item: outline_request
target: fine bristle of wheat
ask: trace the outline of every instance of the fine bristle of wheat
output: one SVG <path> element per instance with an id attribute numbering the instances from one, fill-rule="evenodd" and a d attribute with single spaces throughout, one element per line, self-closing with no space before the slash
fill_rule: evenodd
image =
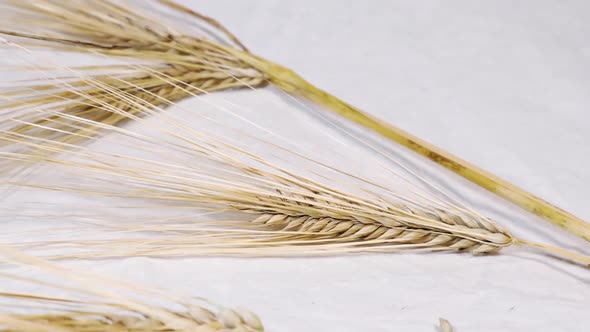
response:
<path id="1" fill-rule="evenodd" d="M 10 133 L 33 136 L 73 144 L 78 144 L 92 138 L 101 132 L 101 126 L 91 126 L 91 122 L 111 126 L 120 126 L 132 119 L 144 117 L 146 113 L 144 107 L 151 106 L 164 107 L 185 97 L 213 91 L 244 87 L 244 82 L 253 86 L 258 86 L 264 83 L 263 79 L 259 77 L 241 77 L 239 82 L 234 77 L 187 71 L 180 73 L 176 69 L 163 71 L 158 74 L 176 78 L 178 82 L 173 85 L 152 74 L 137 76 L 125 80 L 121 78 L 114 82 L 112 78 L 95 78 L 93 85 L 108 84 L 114 89 L 118 89 L 130 95 L 134 102 L 130 102 L 129 99 L 113 98 L 108 91 L 95 87 L 82 90 L 67 91 L 56 94 L 50 94 L 27 100 L 24 106 L 12 103 L 3 106 L 36 107 L 35 105 L 51 105 L 51 103 L 66 100 L 68 104 L 48 108 L 43 112 L 37 112 L 27 113 L 16 119 L 27 123 L 10 126 L 16 120 L 0 121 L 0 126 L 5 123 Z M 81 124 L 81 120 L 88 120 L 85 125 Z M 55 110 L 59 110 L 59 115 L 53 114 Z M 107 109 L 105 103 L 112 107 Z"/>

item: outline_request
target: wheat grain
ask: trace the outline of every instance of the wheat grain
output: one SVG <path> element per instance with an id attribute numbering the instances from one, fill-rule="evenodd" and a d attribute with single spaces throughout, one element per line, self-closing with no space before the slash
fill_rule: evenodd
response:
<path id="1" fill-rule="evenodd" d="M 440 332 L 453 332 L 454 330 L 452 326 L 449 321 L 443 318 L 439 318 L 440 330 Z"/>

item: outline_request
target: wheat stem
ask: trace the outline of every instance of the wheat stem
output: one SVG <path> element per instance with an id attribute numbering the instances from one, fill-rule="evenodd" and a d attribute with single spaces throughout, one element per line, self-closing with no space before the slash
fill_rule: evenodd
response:
<path id="1" fill-rule="evenodd" d="M 514 239 L 514 243 L 517 244 L 528 246 L 540 249 L 549 253 L 577 262 L 586 266 L 586 267 L 590 267 L 590 257 L 567 250 L 560 248 L 548 245 L 526 240 L 518 239 Z"/>

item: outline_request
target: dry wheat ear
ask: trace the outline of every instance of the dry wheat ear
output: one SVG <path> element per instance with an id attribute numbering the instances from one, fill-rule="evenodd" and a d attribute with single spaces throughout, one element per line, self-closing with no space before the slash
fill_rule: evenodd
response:
<path id="1" fill-rule="evenodd" d="M 95 122 L 118 126 L 123 125 L 130 117 L 143 115 L 124 101 L 111 100 L 110 92 L 100 88 L 101 85 L 108 85 L 126 92 L 150 105 L 167 106 L 166 101 L 176 101 L 192 95 L 239 88 L 264 86 L 267 82 L 265 76 L 223 48 L 205 39 L 182 34 L 133 8 L 112 1 L 4 1 L 3 27 L 14 26 L 31 31 L 2 31 L 6 35 L 19 36 L 38 42 L 35 46 L 80 53 L 97 54 L 134 60 L 135 66 L 83 66 L 72 69 L 91 72 L 93 83 L 73 77 L 58 84 L 51 80 L 46 84 L 37 84 L 11 88 L 0 95 L 0 110 L 7 110 L 10 120 L 0 120 L 0 128 L 14 132 L 75 144 L 83 143 L 100 131 L 100 127 L 72 121 L 67 116 L 86 119 Z M 203 18 L 215 28 L 223 30 L 209 37 L 215 40 L 228 40 L 227 47 L 245 50 L 236 38 L 211 19 Z M 105 102 L 112 103 L 121 110 L 118 114 L 106 111 L 100 105 Z M 59 104 L 59 106 L 44 108 L 44 112 L 36 112 L 35 109 L 48 104 Z M 173 78 L 177 86 L 170 84 L 167 78 Z M 29 22 L 25 27 L 23 21 Z"/>
<path id="2" fill-rule="evenodd" d="M 170 0 L 134 1 L 88 0 L 55 1 L 51 0 L 5 0 L 0 5 L 0 34 L 19 37 L 23 44 L 80 54 L 93 54 L 119 59 L 125 64 L 133 63 L 133 66 L 101 65 L 95 60 L 89 64 L 75 69 L 93 72 L 95 84 L 73 78 L 65 82 L 14 87 L 2 97 L 6 102 L 0 104 L 0 109 L 9 110 L 8 114 L 26 123 L 9 123 L 0 121 L 0 128 L 79 145 L 101 132 L 100 127 L 90 122 L 82 125 L 70 122 L 69 118 L 52 116 L 51 109 L 40 114 L 29 107 L 59 102 L 68 106 L 61 109 L 66 115 L 71 115 L 110 125 L 122 125 L 127 122 L 127 115 L 141 116 L 123 102 L 116 105 L 124 114 L 105 113 L 98 105 L 102 102 L 109 102 L 109 95 L 94 89 L 96 84 L 107 83 L 141 98 L 154 105 L 167 106 L 163 99 L 177 101 L 192 94 L 206 94 L 210 92 L 244 87 L 253 88 L 265 86 L 270 83 L 293 96 L 312 102 L 402 145 L 515 204 L 590 242 L 590 224 L 530 193 L 438 147 L 356 108 L 316 87 L 289 69 L 250 53 L 236 37 L 217 21 Z M 175 86 L 165 81 L 170 77 L 179 84 Z M 82 135 L 74 136 L 70 132 L 73 127 Z"/>
<path id="3" fill-rule="evenodd" d="M 126 128 L 93 122 L 102 132 L 102 136 L 90 137 L 92 144 L 77 146 L 58 140 L 50 140 L 23 133 L 5 132 L 0 138 L 8 146 L 0 152 L 0 160 L 6 168 L 3 192 L 15 191 L 21 195 L 3 201 L 3 209 L 18 209 L 14 215 L 35 220 L 51 218 L 33 203 L 54 204 L 63 214 L 52 217 L 71 222 L 65 237 L 36 241 L 17 241 L 16 245 L 25 249 L 40 250 L 39 254 L 63 258 L 90 258 L 144 256 L 229 255 L 254 256 L 283 255 L 327 255 L 361 252 L 432 251 L 467 251 L 476 254 L 492 253 L 514 244 L 533 245 L 587 264 L 588 259 L 583 256 L 517 239 L 496 223 L 467 207 L 454 204 L 409 182 L 366 177 L 336 161 L 320 161 L 305 154 L 307 148 L 286 140 L 284 144 L 277 144 L 284 136 L 267 139 L 228 125 L 227 121 L 218 122 L 190 108 L 180 112 L 165 112 L 124 90 L 103 84 L 111 99 L 124 101 L 146 120 L 128 116 L 133 125 Z M 106 112 L 126 115 L 114 103 L 104 102 L 100 107 Z M 89 123 L 89 119 L 53 112 L 81 125 Z M 51 193 L 32 203 L 28 197 L 40 192 Z M 78 206 L 70 203 L 81 199 L 87 202 Z M 68 134 L 77 137 L 83 135 L 71 130 Z M 246 121 L 250 129 L 260 126 Z M 56 195 L 66 195 L 55 203 Z M 255 150 L 272 155 L 270 159 Z M 230 113 L 243 119 L 238 111 Z M 392 169 L 385 169 L 404 179 Z M 54 228 L 51 233 L 58 234 L 60 229 Z M 372 162 L 369 156 L 362 161 Z M 73 231 L 77 239 L 70 239 Z"/>
<path id="4" fill-rule="evenodd" d="M 79 271 L 63 268 L 46 261 L 25 254 L 10 247 L 0 246 L 0 262 L 2 267 L 0 297 L 0 331 L 11 332 L 65 331 L 78 332 L 106 331 L 153 332 L 158 331 L 247 332 L 264 331 L 260 318 L 247 309 L 230 309 L 219 306 L 203 299 L 185 298 L 167 291 L 139 286 L 133 283 L 107 278 L 84 271 Z"/>
<path id="5" fill-rule="evenodd" d="M 242 87 L 253 88 L 271 82 L 287 91 L 296 87 L 287 79 L 279 79 L 262 68 L 268 64 L 247 52 L 234 36 L 213 20 L 167 1 L 156 1 L 162 8 L 198 17 L 210 26 L 202 35 L 179 33 L 173 22 L 157 19 L 137 8 L 109 1 L 8 1 L 3 5 L 20 14 L 13 19 L 27 18 L 27 31 L 2 31 L 7 35 L 22 38 L 35 46 L 127 60 L 124 64 L 72 68 L 49 65 L 68 74 L 47 77 L 48 83 L 7 89 L 3 93 L 2 116 L 0 120 L 3 187 L 9 192 L 16 188 L 102 198 L 109 202 L 68 218 L 81 221 L 112 236 L 107 239 L 52 240 L 20 243 L 21 247 L 32 249 L 55 248 L 55 257 L 111 257 L 135 255 L 173 256 L 211 254 L 248 255 L 319 255 L 364 252 L 388 252 L 414 250 L 443 251 L 468 251 L 476 254 L 491 253 L 514 244 L 531 245 L 588 264 L 588 257 L 517 239 L 496 223 L 473 210 L 415 190 L 403 191 L 396 185 L 386 186 L 374 179 L 364 178 L 335 165 L 319 162 L 290 146 L 280 145 L 273 139 L 256 137 L 251 131 L 229 130 L 225 119 L 218 123 L 225 131 L 224 135 L 190 125 L 207 122 L 207 117 L 192 121 L 161 110 L 183 97 L 206 94 L 210 91 Z M 173 217 L 165 219 L 122 213 L 130 209 L 116 208 L 122 199 L 152 210 L 176 211 Z M 117 136 L 117 145 L 133 149 L 123 152 L 110 150 L 100 144 L 108 136 Z M 255 144 L 274 151 L 280 160 L 270 160 L 252 150 Z M 236 214 L 216 220 L 202 219 L 198 216 L 226 213 Z M 42 164 L 53 172 L 48 175 L 27 171 Z M 149 126 L 151 133 L 137 132 L 129 126 Z M 27 52 L 19 45 L 7 40 L 4 46 Z M 23 218 L 34 208 L 24 206 Z M 45 72 L 43 66 L 32 66 L 36 72 Z M 70 175 L 63 182 L 56 181 L 62 175 Z M 343 189 L 341 183 L 355 183 Z M 241 120 L 243 115 L 229 112 Z M 215 105 L 220 112 L 228 109 Z M 250 129 L 262 130 L 254 124 Z"/>

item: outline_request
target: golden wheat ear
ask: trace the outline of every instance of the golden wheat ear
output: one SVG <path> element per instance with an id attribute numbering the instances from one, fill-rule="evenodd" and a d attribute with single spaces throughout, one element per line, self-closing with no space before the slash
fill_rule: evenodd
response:
<path id="1" fill-rule="evenodd" d="M 165 112 L 124 90 L 102 83 L 101 88 L 110 92 L 113 101 L 121 99 L 139 111 L 153 115 L 124 128 L 77 117 L 68 117 L 78 125 L 92 124 L 109 134 L 98 142 L 74 149 L 72 144 L 56 140 L 48 140 L 28 134 L 8 133 L 0 137 L 0 142 L 14 142 L 39 153 L 25 151 L 1 151 L 0 159 L 26 167 L 42 163 L 45 167 L 29 177 L 19 173 L 19 169 L 11 170 L 0 187 L 6 191 L 16 187 L 22 192 L 3 201 L 4 207 L 19 206 L 15 215 L 25 217 L 35 209 L 28 194 L 45 193 L 36 197 L 37 203 L 54 204 L 62 214 L 55 216 L 58 220 L 72 222 L 67 231 L 76 233 L 76 241 L 69 236 L 41 241 L 20 240 L 17 246 L 57 258 L 92 258 L 142 256 L 231 255 L 239 256 L 318 255 L 370 252 L 431 251 L 466 251 L 476 254 L 492 253 L 515 244 L 533 246 L 587 264 L 590 260 L 584 256 L 520 240 L 498 224 L 473 210 L 428 193 L 363 149 L 347 148 L 366 163 L 380 165 L 389 176 L 364 172 L 322 151 L 321 159 L 315 159 L 307 147 L 277 134 L 267 138 L 255 134 L 269 134 L 261 125 L 250 121 L 247 116 L 257 113 L 243 108 L 231 113 L 248 126 L 233 128 L 228 122 L 211 119 L 203 109 L 188 108 Z M 47 210 L 29 216 L 33 220 L 47 218 Z M 119 109 L 106 102 L 100 107 L 117 114 Z M 312 133 L 294 130 L 295 141 Z M 319 136 L 339 141 L 332 133 L 318 132 Z M 88 200 L 88 205 L 72 205 L 73 200 Z M 286 116 L 290 115 L 281 108 L 272 108 Z M 292 130 L 296 123 L 288 120 L 287 124 Z M 55 196 L 70 195 L 55 202 Z"/>
<path id="2" fill-rule="evenodd" d="M 234 310 L 215 305 L 207 300 L 177 296 L 165 291 L 107 278 L 94 274 L 62 268 L 49 262 L 27 255 L 12 248 L 0 245 L 0 262 L 2 266 L 0 293 L 0 301 L 3 305 L 0 311 L 0 331 L 22 332 L 53 331 L 221 331 L 264 331 L 263 326 L 259 318 L 249 310 L 243 308 Z M 10 273 L 11 267 L 18 267 L 18 273 Z"/>
<path id="3" fill-rule="evenodd" d="M 132 59 L 143 62 L 132 74 L 125 75 L 95 76 L 95 81 L 112 84 L 120 79 L 133 83 L 134 86 L 114 84 L 151 104 L 165 106 L 163 99 L 175 101 L 193 94 L 242 87 L 260 87 L 269 82 L 289 93 L 316 103 L 409 148 L 494 193 L 586 240 L 590 240 L 590 224 L 499 178 L 437 147 L 355 108 L 309 83 L 289 69 L 249 53 L 233 34 L 215 20 L 169 0 L 156 0 L 144 3 L 157 6 L 147 11 L 124 2 L 75 0 L 66 2 L 33 0 L 29 1 L 9 0 L 4 3 L 1 32 L 6 35 L 24 38 L 32 45 L 49 47 L 63 51 L 96 54 L 117 58 Z M 144 115 L 123 102 L 115 105 L 122 112 L 115 114 L 106 111 L 98 105 L 111 102 L 109 93 L 103 94 L 94 91 L 95 86 L 86 81 L 72 80 L 69 84 L 85 94 L 85 98 L 75 91 L 48 94 L 47 90 L 59 90 L 65 86 L 52 84 L 13 90 L 1 96 L 8 101 L 0 106 L 11 117 L 26 123 L 17 125 L 1 122 L 0 127 L 9 132 L 53 139 L 68 143 L 79 144 L 100 134 L 102 126 L 90 125 L 75 126 L 66 116 L 71 115 L 110 125 L 122 125 L 128 118 Z M 55 117 L 50 106 L 45 112 L 31 111 L 37 106 L 65 102 L 61 117 Z M 170 14 L 188 17 L 195 23 L 177 28 L 174 20 L 163 23 Z M 154 75 L 154 70 L 179 82 L 173 87 L 161 75 Z M 167 15 L 156 16 L 148 14 L 157 9 L 168 11 Z"/>
<path id="4" fill-rule="evenodd" d="M 256 314 L 245 308 L 232 309 L 220 306 L 202 298 L 185 297 L 169 291 L 109 278 L 90 272 L 61 267 L 50 262 L 23 253 L 10 247 L 0 245 L 0 265 L 2 269 L 0 276 L 0 332 L 82 332 L 181 332 L 185 331 L 208 332 L 260 332 L 265 330 L 262 322 Z M 449 322 L 440 318 L 440 332 L 453 332 Z"/>
<path id="5" fill-rule="evenodd" d="M 11 121 L 0 120 L 0 128 L 7 132 L 30 135 L 73 144 L 80 144 L 101 133 L 101 126 L 81 125 L 72 121 L 71 117 L 81 118 L 101 124 L 120 126 L 128 120 L 145 115 L 122 99 L 114 100 L 110 92 L 99 87 L 106 84 L 130 94 L 137 100 L 144 100 L 146 104 L 163 107 L 186 97 L 216 91 L 248 87 L 259 87 L 266 84 L 265 76 L 230 53 L 222 46 L 243 48 L 237 39 L 218 23 L 208 17 L 200 16 L 201 20 L 209 25 L 207 37 L 217 41 L 230 40 L 220 45 L 199 37 L 192 37 L 174 31 L 168 26 L 160 24 L 134 8 L 127 8 L 109 1 L 70 1 L 65 3 L 41 1 L 7 1 L 13 11 L 24 15 L 15 17 L 20 21 L 27 16 L 27 31 L 2 31 L 3 34 L 27 39 L 30 45 L 50 48 L 62 51 L 108 56 L 133 60 L 135 65 L 126 67 L 123 73 L 117 73 L 110 65 L 73 68 L 93 73 L 88 79 L 80 80 L 74 76 L 69 79 L 60 78 L 60 82 L 50 79 L 48 84 L 15 87 L 0 94 L 0 108 Z M 117 113 L 109 112 L 101 106 L 108 102 L 118 109 Z M 175 85 L 171 85 L 168 78 L 174 78 Z M 7 47 L 18 47 L 8 42 Z M 12 25 L 7 17 L 6 26 Z M 23 27 L 15 22 L 12 26 Z M 14 119 L 22 121 L 19 125 Z"/>

